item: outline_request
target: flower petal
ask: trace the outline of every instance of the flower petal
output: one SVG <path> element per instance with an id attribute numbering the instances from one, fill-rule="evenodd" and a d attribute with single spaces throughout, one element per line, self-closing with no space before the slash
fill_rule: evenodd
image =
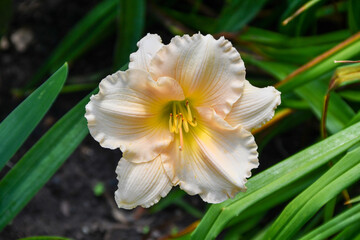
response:
<path id="1" fill-rule="evenodd" d="M 115 193 L 115 199 L 119 208 L 132 209 L 139 205 L 146 208 L 151 206 L 159 201 L 161 197 L 165 197 L 171 189 L 172 185 L 162 166 L 160 157 L 158 157 L 153 160 L 145 163 L 133 163 L 123 158 L 120 160 L 116 170 L 118 182 L 118 189 Z"/>
<path id="2" fill-rule="evenodd" d="M 163 46 L 162 41 L 160 36 L 156 34 L 152 34 L 148 33 L 147 35 L 140 40 L 137 44 L 138 48 L 140 48 L 136 52 L 131 54 L 130 57 L 129 69 L 141 69 L 146 71 L 149 72 L 149 64 L 154 55 L 156 54 L 159 49 Z"/>
<path id="3" fill-rule="evenodd" d="M 145 162 L 158 156 L 163 149 L 169 145 L 173 138 L 173 134 L 170 133 L 168 127 L 168 119 L 165 120 L 161 112 L 168 102 L 174 100 L 183 100 L 184 96 L 181 88 L 177 82 L 170 78 L 161 78 L 157 82 L 153 81 L 148 73 L 141 70 L 134 69 L 123 72 L 120 71 L 102 80 L 100 84 L 100 90 L 98 94 L 92 96 L 90 101 L 86 107 L 86 117 L 91 135 L 104 147 L 112 149 L 119 148 L 123 151 L 123 156 L 134 162 Z"/>
<path id="4" fill-rule="evenodd" d="M 273 87 L 259 88 L 253 86 L 246 80 L 245 84 L 242 97 L 233 105 L 231 112 L 227 115 L 225 119 L 230 125 L 234 127 L 238 125 L 242 126 L 249 131 L 253 129 L 261 126 L 272 118 L 277 107 L 281 102 L 280 92 Z"/>
<path id="5" fill-rule="evenodd" d="M 183 150 L 181 152 L 178 147 L 178 139 L 169 145 L 169 149 L 161 154 L 165 171 L 175 186 L 179 184 L 181 189 L 192 195 L 199 194 L 204 201 L 211 203 L 219 203 L 233 196 L 240 191 L 245 191 L 246 178 L 251 176 L 251 169 L 258 167 L 257 150 L 257 146 L 252 135 L 242 127 L 233 128 L 215 113 L 215 111 L 209 108 L 198 108 L 198 112 L 202 116 L 203 120 L 199 119 L 198 126 L 188 133 L 184 138 Z"/>
<path id="6" fill-rule="evenodd" d="M 232 47 L 231 43 L 222 37 L 216 41 L 211 35 L 196 34 L 191 37 L 187 35 L 181 37 L 177 36 L 172 39 L 170 44 L 166 45 L 160 49 L 150 63 L 150 72 L 155 80 L 163 76 L 167 76 L 173 78 L 179 82 L 183 89 L 185 95 L 191 102 L 197 106 L 201 106 L 212 107 L 223 119 L 230 112 L 232 104 L 236 102 L 241 95 L 243 86 L 245 79 L 245 69 L 244 64 L 238 52 Z"/>

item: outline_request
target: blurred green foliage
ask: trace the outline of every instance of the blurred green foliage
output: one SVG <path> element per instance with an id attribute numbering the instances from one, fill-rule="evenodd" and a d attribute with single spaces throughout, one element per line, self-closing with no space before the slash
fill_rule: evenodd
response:
<path id="1" fill-rule="evenodd" d="M 166 40 L 176 34 L 191 34 L 198 31 L 228 38 L 239 51 L 247 67 L 247 77 L 255 86 L 274 84 L 282 93 L 282 104 L 278 110 L 278 119 L 256 134 L 261 151 L 275 136 L 300 128 L 310 119 L 324 120 L 326 128 L 330 135 L 327 139 L 320 139 L 314 144 L 308 143 L 308 148 L 255 175 L 247 182 L 248 191 L 220 204 L 213 205 L 204 213 L 185 200 L 183 191 L 176 189 L 150 209 L 151 213 L 162 211 L 169 206 L 178 206 L 200 220 L 199 224 L 192 224 L 184 233 L 177 229 L 172 232 L 174 238 L 185 239 L 213 239 L 226 230 L 225 239 L 325 239 L 332 236 L 336 239 L 359 239 L 360 208 L 358 202 L 358 195 L 360 164 L 359 142 L 360 138 L 360 91 L 357 85 L 360 79 L 358 69 L 350 76 L 351 80 L 331 93 L 328 105 L 324 108 L 324 98 L 329 91 L 329 84 L 343 64 L 335 64 L 333 60 L 360 60 L 360 0 L 325 1 L 291 0 L 274 1 L 266 0 L 190 1 L 103 0 L 93 7 L 63 38 L 23 89 L 37 89 L 0 124 L 0 141 L 7 144 L 0 145 L 0 169 L 11 158 L 42 118 L 60 92 L 67 77 L 67 66 L 60 67 L 68 60 L 70 70 L 73 63 L 95 48 L 101 48 L 101 42 L 114 36 L 113 65 L 96 73 L 82 84 L 66 84 L 62 91 L 67 92 L 85 91 L 92 87 L 105 75 L 127 63 L 131 52 L 136 51 L 136 42 L 149 31 L 159 31 Z M 90 97 L 86 97 L 54 125 L 20 160 L 0 181 L 0 229 L 6 226 L 48 180 L 77 147 L 88 133 L 84 112 L 84 107 Z M 11 17 L 11 1 L 5 0 L 0 2 L 0 36 L 5 33 Z M 346 188 L 355 206 L 347 209 L 341 205 L 346 201 L 342 193 Z M 105 191 L 103 186 L 95 185 L 94 195 L 100 195 Z M 44 84 L 37 88 L 49 73 L 54 73 Z M 46 101 L 46 105 L 39 104 L 39 93 Z M 29 113 L 27 109 L 30 103 L 34 111 Z M 150 230 L 145 227 L 142 232 L 146 233 Z M 311 132 L 303 129 L 304 135 Z M 11 128 L 19 131 L 8 132 Z M 325 120 L 323 111 L 328 114 Z M 351 68 L 357 69 L 355 63 Z M 281 115 L 281 111 L 289 113 Z"/>

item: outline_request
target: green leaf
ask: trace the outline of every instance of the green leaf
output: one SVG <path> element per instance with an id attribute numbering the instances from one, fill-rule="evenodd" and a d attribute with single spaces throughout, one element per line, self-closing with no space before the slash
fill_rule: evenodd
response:
<path id="1" fill-rule="evenodd" d="M 335 133 L 347 126 L 348 122 L 352 119 L 355 114 L 351 107 L 344 101 L 335 93 L 331 93 L 328 110 L 328 114 L 326 124 L 327 127 L 331 133 Z M 317 118 L 321 119 L 323 103 L 327 88 L 326 84 L 318 80 L 318 81 L 311 82 L 295 90 L 295 92 L 307 102 Z M 321 76 L 326 79 L 326 75 Z M 330 79 L 330 74 L 327 78 L 328 79 Z"/>
<path id="2" fill-rule="evenodd" d="M 360 9 L 360 2 L 357 0 L 348 0 L 347 5 L 348 3 L 348 24 L 350 29 L 352 33 L 355 33 L 359 31 L 360 29 L 360 13 L 359 15 Z"/>
<path id="3" fill-rule="evenodd" d="M 35 85 L 50 71 L 57 68 L 65 61 L 73 61 L 84 53 L 90 48 L 110 34 L 115 30 L 111 27 L 116 17 L 116 8 L 117 0 L 106 0 L 101 2 L 82 19 L 71 29 L 51 54 L 44 64 L 37 72 L 32 79 L 27 85 L 27 89 Z"/>
<path id="4" fill-rule="evenodd" d="M 358 90 L 359 91 L 353 90 L 346 90 L 338 92 L 339 95 L 344 98 L 350 101 L 356 102 L 360 102 L 360 91 Z"/>
<path id="5" fill-rule="evenodd" d="M 51 106 L 55 100 L 63 86 L 63 85 L 67 78 L 68 70 L 67 64 L 65 64 L 57 71 L 43 84 L 38 88 L 28 97 L 9 115 L 7 117 L 0 125 L 0 171 L 6 163 L 15 153 L 24 142 L 43 117 Z"/>
<path id="6" fill-rule="evenodd" d="M 283 92 L 287 92 L 291 91 L 300 86 L 304 84 L 317 79 L 326 73 L 334 70 L 338 65 L 334 64 L 334 60 L 350 59 L 360 54 L 360 32 L 359 35 L 356 35 L 357 39 L 353 42 L 345 46 L 340 48 L 331 55 L 325 58 L 321 61 L 317 63 L 312 67 L 305 71 L 297 75 L 279 87 L 279 91 Z"/>
<path id="7" fill-rule="evenodd" d="M 331 77 L 331 72 L 325 72 L 314 81 L 307 84 L 294 90 L 296 94 L 300 96 L 304 101 L 306 101 L 318 119 L 321 119 L 321 116 L 324 98 L 327 90 L 327 84 L 324 83 L 324 81 L 329 81 Z M 328 111 L 328 115 L 326 125 L 329 130 L 333 133 L 335 133 L 347 126 L 350 120 L 354 117 L 355 113 L 348 104 L 339 97 L 336 93 L 332 93 L 330 98 Z M 278 80 L 282 79 L 289 74 L 295 69 L 295 66 L 285 63 L 262 61 L 253 58 L 248 55 L 243 55 L 244 61 L 247 61 L 252 64 L 259 67 L 274 76 Z"/>
<path id="8" fill-rule="evenodd" d="M 242 234 L 243 234 L 248 231 L 257 226 L 262 218 L 264 217 L 264 213 L 260 213 L 250 218 L 245 221 L 231 227 L 227 232 L 224 238 L 224 240 L 236 240 L 241 239 Z"/>
<path id="9" fill-rule="evenodd" d="M 347 38 L 351 36 L 349 30 L 342 30 L 321 34 L 317 34 L 312 36 L 298 37 L 291 37 L 275 32 L 250 26 L 240 32 L 242 33 L 236 38 L 242 42 L 246 41 L 252 44 L 260 44 L 267 46 L 278 47 L 277 50 L 281 50 L 285 55 L 287 49 L 294 49 L 290 51 L 296 51 L 302 48 L 310 49 L 312 48 L 319 52 Z M 214 29 L 215 22 L 215 18 L 206 17 L 201 15 L 189 14 L 171 9 L 167 8 L 162 8 L 164 12 L 184 24 L 193 29 L 212 34 L 216 32 Z M 321 48 L 319 49 L 314 48 L 315 46 Z M 291 57 L 286 60 L 293 60 Z M 323 45 L 329 45 L 326 47 Z"/>
<path id="10" fill-rule="evenodd" d="M 289 204 L 286 207 L 274 223 L 267 234 L 267 239 L 278 239 L 291 238 L 320 208 L 346 188 L 355 182 L 360 178 L 359 171 L 360 173 L 360 148 L 358 148 L 348 153 L 319 179 L 313 184 L 299 195 Z"/>
<path id="11" fill-rule="evenodd" d="M 277 47 L 277 48 L 258 45 L 257 50 L 263 55 L 269 59 L 275 59 L 273 60 L 288 62 L 286 63 L 302 64 L 311 60 L 318 55 L 335 46 L 335 43 L 328 43 L 326 44 L 318 45 L 301 47 L 295 48 L 296 47 L 291 48 Z"/>
<path id="12" fill-rule="evenodd" d="M 303 35 L 307 32 L 309 28 L 313 28 L 316 24 L 317 19 L 315 14 L 320 4 L 325 0 L 320 0 L 300 1 L 294 0 L 292 1 L 288 1 L 290 4 L 285 13 L 280 20 L 281 20 L 281 24 L 279 24 L 280 28 L 280 32 L 288 33 L 288 35 L 292 35 L 299 36 Z M 294 20 L 288 21 L 294 16 L 300 13 L 300 15 L 292 19 Z M 286 26 L 283 22 L 287 22 Z"/>
<path id="13" fill-rule="evenodd" d="M 360 202 L 360 194 L 359 196 L 352 198 L 348 201 L 345 203 L 347 204 Z"/>
<path id="14" fill-rule="evenodd" d="M 359 141 L 360 127 L 360 122 L 354 125 L 296 154 L 268 169 L 251 178 L 247 184 L 248 192 L 238 194 L 234 199 L 230 199 L 220 204 L 216 204 L 211 206 L 192 235 L 192 239 L 214 239 L 224 228 L 231 219 L 243 213 L 246 209 L 250 208 L 273 193 L 285 188 L 294 182 L 304 177 L 323 165 L 336 156 L 340 154 Z"/>
<path id="15" fill-rule="evenodd" d="M 84 116 L 85 112 L 85 106 L 89 101 L 89 95 L 81 101 L 55 124 L 22 158 L 7 174 L 0 182 L 0 230 L 4 228 L 21 210 L 41 188 L 51 177 L 77 147 L 83 139 L 88 133 L 87 123 Z"/>
<path id="16" fill-rule="evenodd" d="M 131 53 L 136 51 L 136 44 L 140 39 L 143 33 L 144 26 L 145 20 L 145 0 L 134 0 L 130 1 L 126 0 L 119 0 L 118 3 L 118 13 L 117 40 L 115 54 L 115 69 L 119 68 L 129 61 L 129 56 Z"/>
<path id="17" fill-rule="evenodd" d="M 310 185 L 317 179 L 318 179 L 321 174 L 325 172 L 325 166 L 313 172 L 288 185 L 281 189 L 270 194 L 269 196 L 262 199 L 251 207 L 247 209 L 241 214 L 235 217 L 230 221 L 226 227 L 232 226 L 241 222 L 245 221 L 250 218 L 260 213 L 262 213 L 290 199 L 294 197 Z"/>
<path id="18" fill-rule="evenodd" d="M 216 19 L 209 17 L 202 16 L 194 14 L 190 14 L 178 11 L 173 9 L 167 8 L 162 8 L 162 10 L 173 18 L 179 21 L 183 24 L 185 24 L 193 29 L 194 29 L 207 33 L 214 33 L 215 23 L 216 25 Z"/>
<path id="19" fill-rule="evenodd" d="M 336 237 L 332 238 L 332 240 L 354 240 L 355 238 L 359 233 L 360 225 L 360 221 L 357 222 L 347 227 L 339 233 Z"/>
<path id="20" fill-rule="evenodd" d="M 348 126 L 350 126 L 360 121 L 360 111 L 358 111 L 349 122 L 347 125 Z"/>
<path id="21" fill-rule="evenodd" d="M 351 225 L 352 224 L 360 222 L 360 204 L 357 204 L 357 205 L 343 212 L 325 224 L 324 224 L 306 235 L 299 239 L 302 240 L 320 240 L 325 239 L 329 237 L 338 232 L 346 227 Z"/>
<path id="22" fill-rule="evenodd" d="M 267 1 L 268 0 L 259 0 L 255 1 L 251 0 L 232 0 L 225 6 L 221 12 L 220 16 L 218 18 L 215 30 L 215 32 L 234 32 L 238 31 L 254 18 Z"/>

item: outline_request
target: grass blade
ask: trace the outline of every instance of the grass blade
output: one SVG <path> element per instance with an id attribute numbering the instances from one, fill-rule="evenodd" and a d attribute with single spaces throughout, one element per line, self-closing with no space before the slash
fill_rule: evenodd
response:
<path id="1" fill-rule="evenodd" d="M 307 2 L 302 6 L 294 13 L 283 21 L 282 24 L 285 25 L 297 16 L 301 14 L 301 13 L 305 11 L 309 8 L 311 7 L 315 4 L 321 1 L 322 0 L 311 0 Z"/>
<path id="2" fill-rule="evenodd" d="M 279 239 L 290 238 L 326 203 L 337 195 L 344 189 L 359 179 L 360 177 L 358 173 L 360 170 L 360 148 L 358 148 L 348 153 L 337 163 L 318 180 L 294 199 L 283 211 L 271 227 L 267 235 L 268 239 Z"/>
<path id="3" fill-rule="evenodd" d="M 360 221 L 357 222 L 347 227 L 339 233 L 336 237 L 332 238 L 332 240 L 351 240 L 355 239 L 356 235 L 359 233 L 360 225 Z"/>
<path id="4" fill-rule="evenodd" d="M 0 125 L 0 171 L 6 163 L 15 153 L 24 142 L 43 117 L 56 99 L 66 80 L 68 72 L 67 64 L 65 64 L 57 71 L 43 84 L 38 88 L 17 107 Z"/>
<path id="5" fill-rule="evenodd" d="M 85 106 L 89 100 L 88 95 L 63 117 L 42 137 L 6 175 L 0 182 L 0 230 L 4 228 L 15 216 L 31 199 L 50 178 L 76 148 L 88 133 L 87 123 L 84 117 L 85 111 Z"/>
<path id="6" fill-rule="evenodd" d="M 360 222 L 360 204 L 357 204 L 357 205 L 343 212 L 325 224 L 324 224 L 306 235 L 299 239 L 302 240 L 320 240 L 325 239 L 331 236 L 337 232 L 354 223 Z"/>

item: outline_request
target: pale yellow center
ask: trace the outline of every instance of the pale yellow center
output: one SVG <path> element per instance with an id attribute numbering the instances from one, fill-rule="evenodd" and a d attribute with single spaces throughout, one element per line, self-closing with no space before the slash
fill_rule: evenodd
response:
<path id="1" fill-rule="evenodd" d="M 194 116 L 193 115 L 191 110 L 190 105 L 188 100 L 180 102 L 174 102 L 172 103 L 172 107 L 169 119 L 169 129 L 171 133 L 179 134 L 180 142 L 179 150 L 182 151 L 183 147 L 184 140 L 183 139 L 183 130 L 186 133 L 190 132 L 189 131 L 189 127 L 196 127 L 197 125 L 196 117 Z"/>

